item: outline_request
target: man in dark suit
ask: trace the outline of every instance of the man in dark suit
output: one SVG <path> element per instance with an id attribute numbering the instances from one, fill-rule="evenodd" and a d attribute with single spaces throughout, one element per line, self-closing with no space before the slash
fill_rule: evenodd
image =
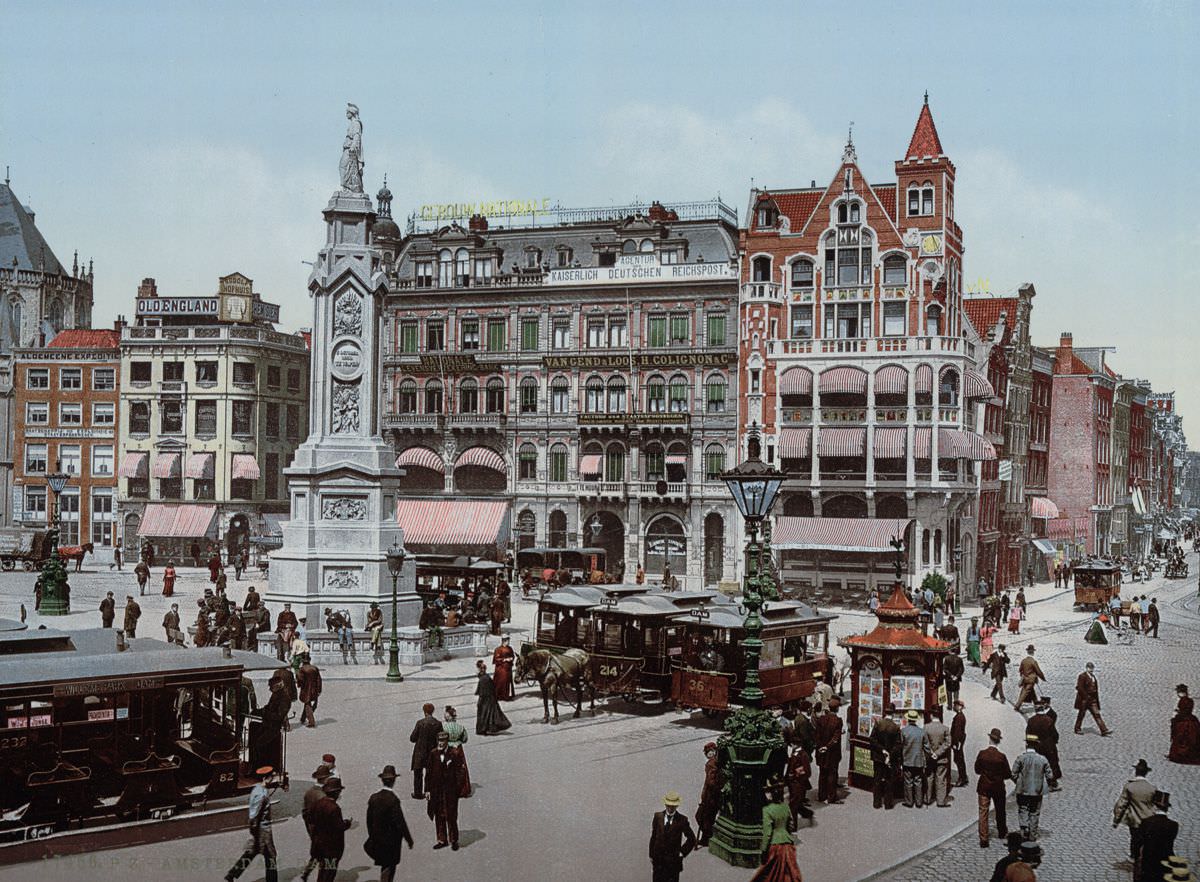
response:
<path id="1" fill-rule="evenodd" d="M 323 786 L 325 796 L 315 804 L 310 814 L 311 857 L 318 861 L 317 882 L 334 882 L 340 860 L 344 853 L 345 841 L 345 830 L 350 827 L 352 820 L 344 817 L 337 801 L 343 789 L 340 778 L 332 776 L 327 778 Z"/>
<path id="2" fill-rule="evenodd" d="M 1169 793 L 1157 791 L 1153 798 L 1155 813 L 1141 823 L 1139 830 L 1141 850 L 1140 869 L 1140 876 L 1134 876 L 1144 882 L 1157 882 L 1161 879 L 1168 879 L 1170 871 L 1162 867 L 1162 862 L 1175 853 L 1175 842 L 1179 829 L 1179 823 L 1169 818 L 1167 813 L 1170 807 Z"/>
<path id="3" fill-rule="evenodd" d="M 1077 676 L 1075 706 L 1077 713 L 1074 729 L 1074 734 L 1083 734 L 1081 729 L 1085 714 L 1090 712 L 1098 724 L 1101 736 L 1107 736 L 1111 734 L 1111 730 L 1107 727 L 1100 714 L 1100 704 L 1098 692 L 1098 681 L 1094 674 L 1094 665 L 1091 661 L 1085 664 L 1085 670 Z"/>
<path id="4" fill-rule="evenodd" d="M 954 786 L 959 787 L 964 787 L 968 785 L 968 777 L 964 751 L 966 732 L 965 704 L 960 700 L 956 700 L 954 704 L 955 714 L 950 727 L 950 735 L 953 760 L 956 768 L 957 780 Z"/>
<path id="5" fill-rule="evenodd" d="M 874 775 L 873 784 L 873 808 L 878 809 L 885 807 L 888 811 L 894 808 L 894 790 L 895 772 L 899 767 L 901 755 L 901 741 L 900 728 L 894 718 L 895 708 L 889 707 L 885 715 L 876 722 L 870 734 L 870 744 Z"/>
<path id="6" fill-rule="evenodd" d="M 1035 713 L 1027 722 L 1026 735 L 1032 734 L 1037 736 L 1035 747 L 1038 753 L 1045 757 L 1049 763 L 1054 778 L 1050 790 L 1060 790 L 1058 780 L 1062 774 L 1059 766 L 1058 743 L 1058 734 L 1054 722 L 1046 712 L 1046 706 L 1043 700 L 1039 699 L 1035 705 Z"/>
<path id="7" fill-rule="evenodd" d="M 303 705 L 302 718 L 306 727 L 312 728 L 316 727 L 315 716 L 315 711 L 322 689 L 322 682 L 319 669 L 309 661 L 305 661 L 299 668 L 297 672 L 297 684 L 299 691 L 299 698 Z"/>
<path id="8" fill-rule="evenodd" d="M 1034 655 L 1035 651 L 1034 645 L 1030 644 L 1027 648 L 1027 654 L 1021 661 L 1018 668 L 1020 679 L 1018 695 L 1013 704 L 1014 709 L 1019 711 L 1027 700 L 1036 703 L 1037 698 L 1036 689 L 1038 682 L 1046 682 L 1046 679 Z"/>
<path id="9" fill-rule="evenodd" d="M 825 713 L 818 718 L 815 723 L 816 760 L 819 768 L 818 791 L 818 800 L 831 804 L 840 803 L 838 773 L 841 757 L 841 744 L 843 729 L 843 722 L 837 714 L 838 699 L 834 697 Z"/>
<path id="10" fill-rule="evenodd" d="M 682 800 L 677 792 L 670 791 L 663 797 L 664 811 L 655 813 L 652 822 L 652 831 L 649 843 L 649 855 L 653 869 L 653 882 L 678 882 L 683 860 L 695 848 L 696 840 L 688 819 L 677 810 Z"/>
<path id="11" fill-rule="evenodd" d="M 431 703 L 425 703 L 422 708 L 424 715 L 415 725 L 410 737 L 410 742 L 414 744 L 411 762 L 414 782 L 412 796 L 416 799 L 424 799 L 426 795 L 423 779 L 423 770 L 430 755 L 437 745 L 437 736 L 443 729 L 441 722 L 434 717 L 435 706 Z"/>
<path id="12" fill-rule="evenodd" d="M 401 860 L 402 841 L 406 841 L 409 848 L 413 848 L 413 839 L 405 819 L 400 800 L 393 789 L 397 776 L 396 768 L 390 764 L 385 766 L 379 777 L 382 783 L 381 788 L 369 798 L 366 819 L 368 837 L 364 845 L 364 850 L 380 869 L 380 882 L 392 882 L 396 867 Z"/>
<path id="13" fill-rule="evenodd" d="M 459 850 L 458 805 L 466 783 L 465 763 L 462 751 L 449 749 L 449 733 L 442 731 L 437 733 L 437 745 L 429 755 L 425 765 L 426 783 L 428 794 L 427 815 L 434 821 L 437 839 L 433 849 L 440 849 L 449 845 L 454 850 Z"/>
<path id="14" fill-rule="evenodd" d="M 112 628 L 115 617 L 115 601 L 113 591 L 108 591 L 106 596 L 100 603 L 99 608 L 102 618 L 102 628 Z"/>
<path id="15" fill-rule="evenodd" d="M 1007 838 L 1008 833 L 1005 807 L 1006 791 L 1006 783 L 1011 777 L 1011 769 L 1008 759 L 998 748 L 1002 735 L 999 729 L 993 728 L 989 734 L 990 745 L 979 753 L 975 762 L 975 772 L 978 777 L 977 789 L 978 801 L 978 827 L 980 847 L 989 847 L 989 806 L 994 806 L 997 832 L 1001 839 Z"/>

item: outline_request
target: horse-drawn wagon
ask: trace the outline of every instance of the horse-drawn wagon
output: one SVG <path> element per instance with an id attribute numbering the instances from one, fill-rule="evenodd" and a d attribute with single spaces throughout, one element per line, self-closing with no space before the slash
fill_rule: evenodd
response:
<path id="1" fill-rule="evenodd" d="M 20 528 L 0 529 L 0 568 L 6 571 L 12 571 L 19 566 L 26 571 L 39 570 L 43 562 L 50 557 L 49 531 Z"/>

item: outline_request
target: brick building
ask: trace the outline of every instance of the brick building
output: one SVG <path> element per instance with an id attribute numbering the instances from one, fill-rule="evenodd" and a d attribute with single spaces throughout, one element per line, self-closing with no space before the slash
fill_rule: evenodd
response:
<path id="1" fill-rule="evenodd" d="M 16 424 L 14 442 L 17 468 L 13 495 L 15 522 L 27 527 L 45 529 L 50 518 L 50 503 L 46 475 L 58 466 L 71 477 L 60 499 L 61 545 L 68 546 L 93 542 L 97 559 L 109 562 L 116 536 L 115 513 L 118 400 L 121 379 L 118 330 L 63 330 L 44 347 L 25 347 L 14 350 Z"/>
<path id="2" fill-rule="evenodd" d="M 1129 554 L 1136 559 L 1146 556 L 1151 549 L 1154 529 L 1154 519 L 1147 500 L 1149 495 L 1151 480 L 1150 468 L 1153 456 L 1152 447 L 1153 442 L 1151 416 L 1147 408 L 1151 390 L 1149 381 L 1139 380 L 1130 402 L 1130 437 L 1128 475 L 1130 500 L 1133 512 L 1130 525 Z"/>
<path id="3" fill-rule="evenodd" d="M 776 507 L 773 546 L 780 551 L 784 579 L 795 588 L 852 599 L 891 579 L 888 539 L 897 533 L 908 539 L 910 581 L 936 570 L 959 580 L 969 597 L 975 590 L 977 463 L 996 460 L 994 446 L 984 437 L 980 404 L 995 393 L 976 365 L 976 342 L 964 315 L 961 290 L 963 234 L 954 217 L 955 165 L 945 153 L 926 102 L 904 155 L 894 166 L 895 179 L 870 182 L 862 171 L 851 142 L 828 184 L 752 190 L 742 241 L 742 287 L 739 311 L 741 388 L 739 424 L 762 426 L 765 457 L 789 474 Z"/>

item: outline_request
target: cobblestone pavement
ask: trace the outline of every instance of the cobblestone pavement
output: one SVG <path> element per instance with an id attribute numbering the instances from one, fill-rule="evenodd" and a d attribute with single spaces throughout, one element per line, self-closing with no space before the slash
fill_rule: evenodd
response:
<path id="1" fill-rule="evenodd" d="M 1039 882 L 1128 882 L 1132 877 L 1126 827 L 1111 828 L 1111 810 L 1137 758 L 1144 757 L 1153 769 L 1147 778 L 1172 796 L 1172 816 L 1181 824 L 1176 851 L 1194 862 L 1200 859 L 1200 767 L 1176 765 L 1165 758 L 1169 743 L 1169 722 L 1175 707 L 1174 684 L 1188 681 L 1195 691 L 1200 664 L 1196 648 L 1200 627 L 1196 555 L 1189 554 L 1190 574 L 1187 580 L 1161 580 L 1125 586 L 1124 596 L 1145 594 L 1158 598 L 1163 617 L 1159 640 L 1138 635 L 1131 647 L 1112 642 L 1103 647 L 1084 643 L 1085 618 L 1071 610 L 1069 594 L 1032 606 L 1020 638 L 1010 640 L 1010 657 L 1020 658 L 1028 641 L 1034 644 L 1059 716 L 1060 752 L 1064 774 L 1062 790 L 1045 798 L 1041 824 L 1044 861 L 1037 871 Z M 888 871 L 865 877 L 892 882 L 955 882 L 988 879 L 995 862 L 1004 854 L 1002 847 L 980 848 L 974 826 L 970 824 L 945 842 Z M 1115 735 L 1102 739 L 1089 715 L 1081 736 L 1072 735 L 1074 680 L 1087 660 L 1094 661 L 1099 682 L 1103 717 Z M 1018 747 L 1006 738 L 1005 751 L 1011 759 Z M 1015 802 L 1010 795 L 1008 815 L 1015 819 Z"/>

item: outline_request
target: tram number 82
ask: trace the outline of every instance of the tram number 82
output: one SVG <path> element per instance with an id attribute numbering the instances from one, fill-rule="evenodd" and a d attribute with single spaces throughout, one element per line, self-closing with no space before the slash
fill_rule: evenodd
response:
<path id="1" fill-rule="evenodd" d="M 54 824 L 42 824 L 28 827 L 24 829 L 24 837 L 25 841 L 37 840 L 47 837 L 53 832 Z"/>

